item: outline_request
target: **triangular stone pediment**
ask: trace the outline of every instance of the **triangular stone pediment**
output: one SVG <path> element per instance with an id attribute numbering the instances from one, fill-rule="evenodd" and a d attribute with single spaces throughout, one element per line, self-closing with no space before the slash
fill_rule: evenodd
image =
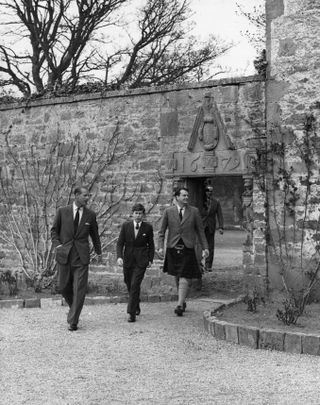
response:
<path id="1" fill-rule="evenodd" d="M 251 150 L 235 149 L 233 144 L 227 133 L 227 129 L 224 123 L 216 103 L 213 97 L 210 93 L 206 93 L 202 104 L 197 113 L 188 145 L 187 150 L 183 151 L 175 151 L 167 160 L 167 174 L 170 175 L 187 177 L 192 176 L 208 176 L 216 174 L 221 175 L 239 175 L 252 172 L 254 168 L 255 155 Z"/>
<path id="2" fill-rule="evenodd" d="M 188 151 L 202 150 L 208 152 L 213 151 L 220 146 L 224 149 L 234 150 L 234 146 L 227 133 L 227 129 L 224 123 L 214 98 L 210 93 L 205 93 L 204 100 L 202 105 L 199 109 L 197 114 L 188 146 Z"/>

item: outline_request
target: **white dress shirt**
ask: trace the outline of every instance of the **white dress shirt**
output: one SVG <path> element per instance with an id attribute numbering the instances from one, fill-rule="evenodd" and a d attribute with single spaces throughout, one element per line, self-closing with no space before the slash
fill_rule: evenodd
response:
<path id="1" fill-rule="evenodd" d="M 185 209 L 185 207 L 181 207 L 178 205 L 176 205 L 178 210 L 179 216 L 180 214 L 180 210 L 183 218 L 184 215 Z"/>
<path id="2" fill-rule="evenodd" d="M 133 221 L 134 225 L 134 229 L 135 237 L 137 237 L 137 235 L 141 226 L 142 222 L 139 223 L 135 221 Z M 139 227 L 139 229 L 136 229 L 137 224 Z"/>
<path id="3" fill-rule="evenodd" d="M 75 219 L 76 213 L 78 208 L 76 204 L 75 203 L 74 201 L 73 203 L 73 219 Z M 83 213 L 83 207 L 80 207 L 79 210 L 79 223 L 80 223 Z"/>

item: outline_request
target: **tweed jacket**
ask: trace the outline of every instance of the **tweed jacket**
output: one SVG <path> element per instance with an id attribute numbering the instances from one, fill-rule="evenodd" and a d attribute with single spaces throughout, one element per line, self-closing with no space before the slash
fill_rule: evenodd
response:
<path id="1" fill-rule="evenodd" d="M 159 249 L 164 249 L 165 234 L 168 229 L 167 244 L 167 248 L 174 248 L 181 238 L 187 248 L 194 248 L 196 243 L 197 236 L 202 249 L 208 249 L 208 244 L 204 232 L 204 230 L 200 214 L 198 208 L 187 205 L 183 216 L 182 221 L 180 221 L 178 210 L 176 204 L 166 209 L 163 214 L 159 234 Z"/>

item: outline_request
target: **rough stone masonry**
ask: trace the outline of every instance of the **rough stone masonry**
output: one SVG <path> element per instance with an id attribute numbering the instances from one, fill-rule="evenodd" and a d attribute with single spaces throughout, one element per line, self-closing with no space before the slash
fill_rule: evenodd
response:
<path id="1" fill-rule="evenodd" d="M 277 207 L 270 208 L 266 188 L 266 179 L 255 175 L 256 155 L 270 146 L 270 134 L 274 135 L 276 127 L 285 137 L 287 166 L 292 167 L 299 193 L 303 194 L 307 186 L 301 179 L 305 174 L 305 165 L 297 157 L 296 142 L 304 139 L 304 122 L 306 115 L 311 113 L 319 121 L 320 49 L 320 6 L 318 0 L 266 0 L 267 31 L 266 54 L 268 66 L 265 78 L 258 76 L 218 80 L 199 84 L 123 91 L 38 100 L 25 103 L 0 106 L 1 135 L 0 140 L 0 179 L 10 182 L 17 179 L 6 150 L 6 135 L 16 155 L 23 159 L 32 145 L 37 152 L 40 160 L 50 153 L 50 145 L 59 140 L 59 156 L 69 157 L 73 145 L 80 140 L 82 147 L 91 146 L 100 152 L 118 130 L 117 147 L 120 154 L 103 175 L 98 175 L 99 163 L 94 164 L 88 178 L 94 179 L 94 192 L 97 206 L 107 200 L 111 208 L 100 219 L 110 216 L 105 225 L 104 240 L 105 267 L 91 266 L 90 278 L 93 285 L 106 286 L 111 280 L 119 280 L 121 271 L 115 266 L 114 245 L 120 224 L 127 217 L 133 202 L 140 201 L 146 206 L 148 217 L 157 232 L 159 219 L 164 208 L 172 203 L 172 188 L 178 184 L 194 184 L 207 178 L 237 176 L 243 180 L 243 192 L 241 196 L 244 224 L 248 235 L 243 254 L 244 286 L 263 288 L 282 286 L 279 267 L 270 247 L 270 238 L 277 228 L 270 218 Z M 304 246 L 306 253 L 311 252 L 317 232 L 317 209 L 319 205 L 319 165 L 316 165 L 311 178 L 309 218 L 303 231 L 307 237 Z M 22 268 L 18 252 L 9 244 L 5 234 L 0 241 L 0 267 L 2 271 Z M 147 278 L 148 288 L 165 289 L 169 282 L 161 273 L 160 262 L 156 260 Z M 298 225 L 288 224 L 287 230 L 294 232 L 303 220 L 303 205 L 300 201 L 296 209 Z M 23 186 L 14 203 L 17 207 L 22 206 Z M 50 223 L 55 206 L 47 216 Z M 315 161 L 319 160 L 316 148 Z"/>

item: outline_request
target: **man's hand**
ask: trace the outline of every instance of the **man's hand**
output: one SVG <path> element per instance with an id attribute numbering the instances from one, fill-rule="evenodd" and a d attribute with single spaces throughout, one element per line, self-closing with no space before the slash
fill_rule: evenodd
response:
<path id="1" fill-rule="evenodd" d="M 209 250 L 208 249 L 204 249 L 202 252 L 202 256 L 203 258 L 207 258 L 209 255 Z"/>
<path id="2" fill-rule="evenodd" d="M 160 259 L 163 259 L 164 257 L 164 251 L 161 247 L 159 250 L 158 248 L 158 254 Z"/>
<path id="3" fill-rule="evenodd" d="M 220 234 L 222 235 L 224 232 L 222 228 L 220 228 L 219 231 Z"/>
<path id="4" fill-rule="evenodd" d="M 119 266 L 123 266 L 123 259 L 119 257 L 117 260 L 117 265 Z"/>
<path id="5" fill-rule="evenodd" d="M 149 268 L 150 268 L 152 264 L 152 262 L 149 262 L 148 266 L 146 267 Z"/>

